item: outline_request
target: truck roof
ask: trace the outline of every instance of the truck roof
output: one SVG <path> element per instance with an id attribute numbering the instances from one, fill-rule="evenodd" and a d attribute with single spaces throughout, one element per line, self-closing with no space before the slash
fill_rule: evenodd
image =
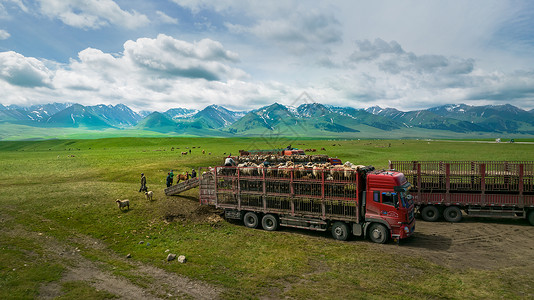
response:
<path id="1" fill-rule="evenodd" d="M 369 173 L 367 176 L 368 183 L 378 188 L 389 188 L 393 185 L 394 186 L 404 186 L 407 182 L 406 178 L 403 173 L 391 170 L 379 170 Z"/>

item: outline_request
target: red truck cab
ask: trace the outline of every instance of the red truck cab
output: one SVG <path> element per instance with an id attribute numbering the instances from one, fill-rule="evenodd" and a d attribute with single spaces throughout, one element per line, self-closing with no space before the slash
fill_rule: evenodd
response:
<path id="1" fill-rule="evenodd" d="M 403 173 L 389 170 L 377 171 L 368 174 L 366 180 L 367 189 L 365 195 L 365 221 L 371 224 L 381 224 L 387 228 L 387 232 L 379 226 L 375 226 L 369 229 L 368 233 L 371 237 L 384 235 L 389 233 L 390 237 L 396 240 L 402 239 L 411 236 L 415 229 L 414 204 L 412 197 L 409 193 L 411 185 L 406 179 Z"/>

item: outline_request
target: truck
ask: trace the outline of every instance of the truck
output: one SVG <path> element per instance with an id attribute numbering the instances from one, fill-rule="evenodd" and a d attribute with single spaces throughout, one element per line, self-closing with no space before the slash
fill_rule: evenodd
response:
<path id="1" fill-rule="evenodd" d="M 374 170 L 373 166 L 361 167 L 356 170 L 337 168 L 307 168 L 303 166 L 290 168 L 260 167 L 222 167 L 204 168 L 200 169 L 199 196 L 201 205 L 211 205 L 224 210 L 224 214 L 227 219 L 241 220 L 246 227 L 253 228 L 260 227 L 268 231 L 275 231 L 282 226 L 319 231 L 330 230 L 333 237 L 338 240 L 346 240 L 353 236 L 369 237 L 372 242 L 385 243 L 390 239 L 397 241 L 410 237 L 415 230 L 414 205 L 409 190 L 411 186 L 402 173 L 389 170 Z"/>
<path id="2" fill-rule="evenodd" d="M 432 222 L 438 220 L 442 217 L 449 222 L 458 222 L 462 220 L 463 212 L 470 216 L 506 218 L 525 218 L 534 226 L 534 161 L 389 161 L 389 168 L 402 172 L 413 185 L 410 192 L 413 197 L 416 208 L 423 220 Z"/>

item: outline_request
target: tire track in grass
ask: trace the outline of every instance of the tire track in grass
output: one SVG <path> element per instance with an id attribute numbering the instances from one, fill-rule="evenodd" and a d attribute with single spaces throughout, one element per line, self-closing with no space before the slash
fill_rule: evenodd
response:
<path id="1" fill-rule="evenodd" d="M 126 299 L 180 299 L 184 298 L 199 299 L 218 299 L 221 289 L 200 281 L 187 278 L 147 264 L 121 257 L 107 248 L 100 240 L 74 232 L 68 241 L 61 241 L 49 235 L 27 230 L 20 225 L 16 225 L 13 229 L 4 232 L 13 238 L 24 237 L 33 240 L 43 247 L 45 259 L 59 262 L 67 269 L 59 283 L 53 282 L 41 285 L 39 299 L 52 299 L 62 295 L 61 283 L 79 281 L 86 283 L 98 290 L 103 290 Z M 102 261 L 93 261 L 84 257 L 82 249 L 96 250 L 104 255 L 104 259 L 117 261 L 131 268 L 128 273 L 142 278 L 145 284 L 141 286 L 125 278 L 115 275 L 105 269 L 114 268 Z"/>

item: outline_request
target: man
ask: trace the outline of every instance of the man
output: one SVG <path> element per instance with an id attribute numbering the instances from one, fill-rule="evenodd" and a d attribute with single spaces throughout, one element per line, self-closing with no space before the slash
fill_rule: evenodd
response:
<path id="1" fill-rule="evenodd" d="M 148 191 L 146 184 L 146 178 L 144 174 L 145 173 L 141 173 L 141 187 L 139 191 L 139 192 L 143 191 L 144 192 Z"/>
<path id="2" fill-rule="evenodd" d="M 195 169 L 192 169 L 191 178 L 195 178 L 196 177 L 196 173 Z"/>
<path id="3" fill-rule="evenodd" d="M 170 187 L 172 185 L 172 181 L 171 172 L 169 172 L 167 177 L 166 180 L 167 187 Z"/>
<path id="4" fill-rule="evenodd" d="M 170 183 L 172 186 L 173 182 L 173 176 L 174 178 L 173 170 L 171 170 L 169 174 L 170 176 Z"/>

